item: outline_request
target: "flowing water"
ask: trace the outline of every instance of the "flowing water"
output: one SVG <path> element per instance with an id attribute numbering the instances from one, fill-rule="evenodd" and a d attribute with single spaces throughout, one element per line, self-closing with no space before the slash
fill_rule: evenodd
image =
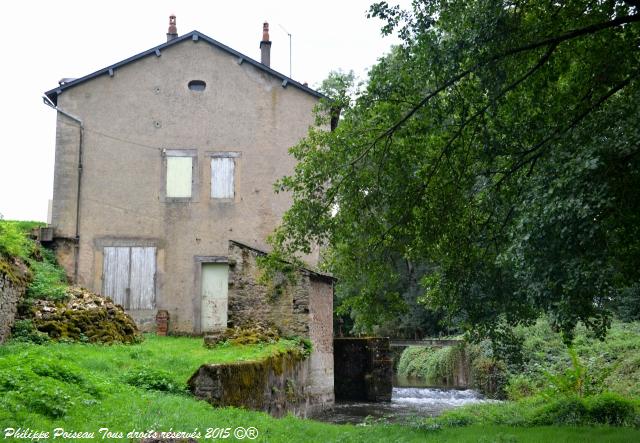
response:
<path id="1" fill-rule="evenodd" d="M 389 422 L 400 423 L 416 417 L 430 417 L 440 415 L 443 411 L 472 403 L 486 402 L 481 394 L 473 390 L 467 389 L 457 389 L 426 387 L 420 379 L 401 379 L 395 378 L 391 402 L 381 403 L 353 402 L 344 402 L 336 403 L 335 407 L 322 413 L 313 419 L 339 424 L 349 423 L 356 424 L 369 420 L 384 420 Z"/>

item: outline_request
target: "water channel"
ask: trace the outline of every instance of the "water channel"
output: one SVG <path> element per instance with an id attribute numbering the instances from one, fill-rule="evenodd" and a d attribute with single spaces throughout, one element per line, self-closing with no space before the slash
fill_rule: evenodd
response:
<path id="1" fill-rule="evenodd" d="M 485 402 L 484 397 L 476 391 L 468 389 L 458 389 L 429 387 L 422 379 L 394 376 L 392 398 L 391 402 L 383 403 L 351 402 L 339 402 L 332 408 L 313 418 L 317 420 L 338 424 L 343 424 L 347 423 L 356 424 L 362 423 L 366 420 L 382 420 L 395 423 L 401 423 L 416 417 L 430 417 L 439 415 L 446 410 L 473 403 Z"/>

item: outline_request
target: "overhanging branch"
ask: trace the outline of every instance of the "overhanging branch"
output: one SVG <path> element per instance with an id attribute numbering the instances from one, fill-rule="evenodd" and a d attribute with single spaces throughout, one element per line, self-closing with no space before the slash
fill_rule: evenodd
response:
<path id="1" fill-rule="evenodd" d="M 635 14 L 617 18 L 613 20 L 599 23 L 570 31 L 560 35 L 543 39 L 539 41 L 505 51 L 490 57 L 457 74 L 429 93 L 399 120 L 381 134 L 365 149 L 353 160 L 348 164 L 351 166 L 360 161 L 378 142 L 386 137 L 391 136 L 432 99 L 449 87 L 481 68 L 489 64 L 511 56 L 546 46 L 554 47 L 563 42 L 626 24 L 640 21 L 640 14 Z"/>

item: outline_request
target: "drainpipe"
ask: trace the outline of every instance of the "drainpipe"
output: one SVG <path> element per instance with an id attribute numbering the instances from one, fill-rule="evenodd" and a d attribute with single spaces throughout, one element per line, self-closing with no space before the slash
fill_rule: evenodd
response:
<path id="1" fill-rule="evenodd" d="M 76 198 L 76 210 L 75 233 L 74 262 L 74 283 L 78 284 L 79 243 L 80 237 L 79 233 L 80 221 L 80 209 L 81 187 L 81 182 L 83 166 L 83 150 L 84 128 L 83 120 L 61 109 L 57 106 L 47 97 L 43 96 L 44 104 L 54 109 L 61 114 L 69 118 L 78 123 L 79 127 L 79 142 L 78 165 L 77 193 Z"/>

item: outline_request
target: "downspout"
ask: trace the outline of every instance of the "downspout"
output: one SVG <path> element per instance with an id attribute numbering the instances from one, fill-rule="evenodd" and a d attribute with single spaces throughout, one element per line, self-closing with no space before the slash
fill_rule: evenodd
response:
<path id="1" fill-rule="evenodd" d="M 75 233 L 74 260 L 74 283 L 78 284 L 79 243 L 80 237 L 79 233 L 80 223 L 80 209 L 81 187 L 81 182 L 83 167 L 83 149 L 84 127 L 83 121 L 79 118 L 61 109 L 57 106 L 47 97 L 43 95 L 43 100 L 46 105 L 54 109 L 58 112 L 78 123 L 79 127 L 79 142 L 78 165 L 77 193 L 76 198 L 76 210 Z"/>

